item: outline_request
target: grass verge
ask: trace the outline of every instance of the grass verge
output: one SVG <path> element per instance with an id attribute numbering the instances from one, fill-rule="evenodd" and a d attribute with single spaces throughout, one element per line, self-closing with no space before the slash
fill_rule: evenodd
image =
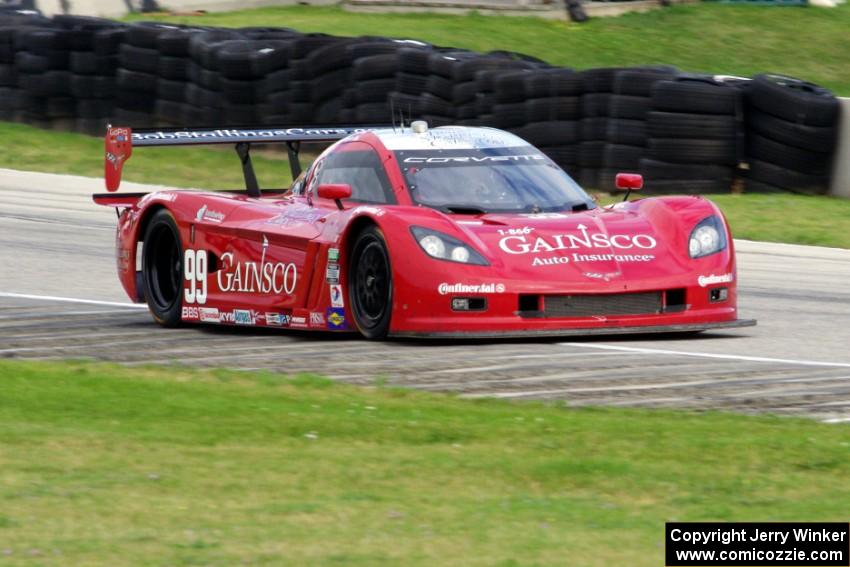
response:
<path id="1" fill-rule="evenodd" d="M 567 408 L 533 403 L 475 400 L 382 388 L 355 388 L 312 377 L 178 368 L 131 369 L 83 362 L 51 363 L 0 361 L 0 539 L 5 565 L 339 565 L 627 565 L 654 566 L 663 562 L 663 522 L 670 520 L 844 520 L 850 503 L 847 427 L 830 426 L 804 420 L 711 413 Z"/>
<path id="2" fill-rule="evenodd" d="M 850 60 L 850 43 L 845 39 L 850 23 L 850 5 L 846 4 L 833 9 L 802 7 L 767 8 L 763 6 L 737 6 L 703 2 L 608 18 L 595 18 L 583 24 L 528 17 L 488 16 L 473 14 L 467 16 L 427 13 L 351 13 L 336 7 L 302 6 L 275 7 L 195 16 L 169 16 L 157 18 L 173 22 L 231 27 L 258 26 L 284 26 L 307 32 L 323 32 L 346 36 L 373 35 L 414 38 L 443 46 L 466 48 L 478 51 L 511 50 L 535 56 L 553 64 L 578 68 L 651 64 L 671 64 L 686 71 L 744 75 L 767 72 L 795 75 L 831 88 L 838 94 L 850 95 L 850 76 L 846 71 L 846 61 Z M 127 18 L 134 20 L 154 18 L 145 14 Z"/>
<path id="3" fill-rule="evenodd" d="M 814 197 L 782 194 L 770 195 L 717 195 L 709 197 L 720 205 L 729 219 L 735 236 L 746 239 L 850 248 L 850 200 L 827 197 Z M 72 133 L 47 131 L 24 125 L 0 122 L 0 167 L 34 171 L 103 177 L 103 142 L 99 139 Z M 238 160 L 231 148 L 151 148 L 137 149 L 124 169 L 124 180 L 161 184 L 178 187 L 217 188 L 239 188 L 245 186 Z M 286 187 L 291 180 L 288 164 L 282 154 L 267 152 L 254 155 L 254 162 L 262 187 Z M 602 202 L 612 202 L 616 196 Z M 99 185 L 92 192 L 101 191 Z"/>

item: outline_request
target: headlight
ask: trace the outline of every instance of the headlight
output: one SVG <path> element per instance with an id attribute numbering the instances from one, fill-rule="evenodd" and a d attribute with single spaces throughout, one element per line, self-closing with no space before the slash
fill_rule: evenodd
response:
<path id="1" fill-rule="evenodd" d="M 691 258 L 697 258 L 706 256 L 720 251 L 725 249 L 727 245 L 726 233 L 725 228 L 721 220 L 716 216 L 711 216 L 698 223 L 691 233 L 689 241 L 689 254 Z"/>
<path id="2" fill-rule="evenodd" d="M 411 227 L 411 232 L 421 248 L 430 256 L 437 259 L 475 265 L 489 265 L 487 261 L 476 251 L 468 245 L 453 237 L 437 231 L 421 227 Z"/>

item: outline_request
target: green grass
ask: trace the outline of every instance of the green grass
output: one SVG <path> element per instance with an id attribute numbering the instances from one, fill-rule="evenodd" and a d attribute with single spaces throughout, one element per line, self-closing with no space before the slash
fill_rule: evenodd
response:
<path id="1" fill-rule="evenodd" d="M 844 521 L 850 505 L 847 427 L 794 419 L 686 412 L 563 408 L 552 405 L 476 400 L 390 389 L 341 386 L 318 378 L 176 368 L 131 369 L 79 362 L 51 363 L 1 361 L 0 370 L 0 548 L 4 565 L 360 565 L 427 566 L 662 565 L 664 521 L 677 520 Z"/>
<path id="2" fill-rule="evenodd" d="M 735 236 L 747 239 L 850 248 L 850 200 L 827 197 L 817 197 L 781 194 L 771 195 L 715 195 L 709 197 L 720 205 L 729 219 Z M 99 139 L 72 133 L 47 131 L 23 125 L 0 122 L 0 167 L 55 173 L 65 173 L 95 177 L 103 177 L 103 142 Z M 239 188 L 245 186 L 236 154 L 230 148 L 150 148 L 136 149 L 124 169 L 124 180 L 161 184 L 177 187 L 216 188 Z M 288 163 L 281 154 L 265 152 L 255 156 L 254 161 L 261 187 L 286 187 L 291 179 Z M 620 198 L 606 198 L 604 204 Z"/>
<path id="3" fill-rule="evenodd" d="M 687 71 L 745 75 L 767 72 L 795 75 L 833 89 L 836 93 L 850 95 L 850 75 L 846 71 L 846 63 L 850 58 L 850 44 L 847 40 L 847 31 L 850 27 L 850 3 L 834 9 L 786 7 L 740 6 L 701 3 L 607 18 L 595 18 L 584 24 L 525 17 L 471 15 L 465 16 L 425 13 L 351 13 L 336 7 L 301 6 L 275 7 L 198 16 L 182 16 L 158 18 L 173 22 L 231 27 L 254 26 L 285 26 L 304 32 L 323 32 L 346 36 L 379 35 L 419 39 L 440 45 L 472 49 L 477 51 L 510 50 L 532 55 L 554 64 L 579 68 L 649 64 L 671 64 Z M 150 15 L 138 15 L 127 19 L 155 19 Z"/>

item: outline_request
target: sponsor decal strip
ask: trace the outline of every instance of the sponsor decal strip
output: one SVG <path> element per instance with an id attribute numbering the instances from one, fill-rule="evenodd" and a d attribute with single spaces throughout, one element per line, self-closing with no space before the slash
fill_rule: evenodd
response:
<path id="1" fill-rule="evenodd" d="M 366 126 L 359 127 L 299 128 L 233 129 L 208 129 L 137 131 L 132 132 L 132 145 L 137 146 L 143 146 L 237 142 L 249 140 L 276 141 L 321 140 L 336 140 L 357 132 L 363 132 L 373 128 Z"/>

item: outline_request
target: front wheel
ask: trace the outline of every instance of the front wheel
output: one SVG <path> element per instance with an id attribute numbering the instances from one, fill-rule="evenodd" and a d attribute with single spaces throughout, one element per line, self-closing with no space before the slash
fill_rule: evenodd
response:
<path id="1" fill-rule="evenodd" d="M 154 214 L 145 232 L 142 256 L 142 267 L 146 301 L 155 321 L 166 327 L 175 327 L 180 325 L 183 289 L 183 252 L 179 233 L 174 217 L 164 208 Z"/>
<path id="2" fill-rule="evenodd" d="M 369 339 L 383 339 L 388 335 L 392 310 L 393 287 L 391 266 L 386 243 L 381 231 L 376 227 L 369 227 L 358 235 L 353 247 L 348 273 L 348 289 L 351 309 L 356 327 L 363 336 Z"/>

